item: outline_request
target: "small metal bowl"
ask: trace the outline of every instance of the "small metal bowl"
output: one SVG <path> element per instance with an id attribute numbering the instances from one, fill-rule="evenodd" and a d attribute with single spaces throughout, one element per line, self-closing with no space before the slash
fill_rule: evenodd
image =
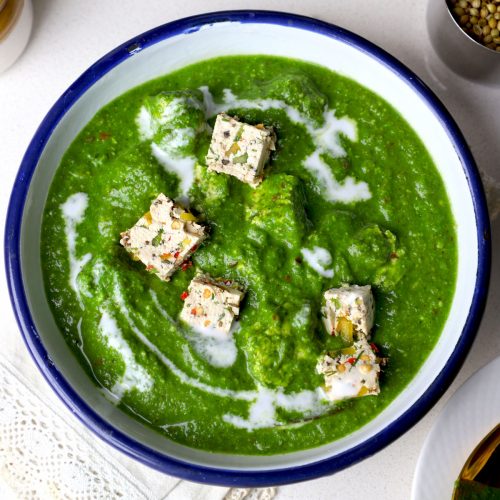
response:
<path id="1" fill-rule="evenodd" d="M 466 78 L 488 84 L 500 84 L 500 53 L 482 45 L 467 34 L 459 25 L 454 18 L 445 0 L 429 0 L 427 10 L 427 26 L 431 42 L 437 54 L 445 64 L 458 74 Z"/>

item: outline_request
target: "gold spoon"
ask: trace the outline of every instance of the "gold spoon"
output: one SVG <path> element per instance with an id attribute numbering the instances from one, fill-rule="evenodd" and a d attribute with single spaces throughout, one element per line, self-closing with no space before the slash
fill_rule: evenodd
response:
<path id="1" fill-rule="evenodd" d="M 498 487 L 500 478 L 500 470 L 495 479 L 495 484 L 489 484 L 483 480 L 479 480 L 478 476 L 488 463 L 497 448 L 500 444 L 500 424 L 498 424 L 476 447 L 468 458 L 461 471 L 453 495 L 453 500 L 461 499 L 460 490 L 460 481 L 474 482 L 488 486 Z M 498 455 L 494 456 L 498 461 Z M 497 466 L 500 469 L 500 465 Z"/>

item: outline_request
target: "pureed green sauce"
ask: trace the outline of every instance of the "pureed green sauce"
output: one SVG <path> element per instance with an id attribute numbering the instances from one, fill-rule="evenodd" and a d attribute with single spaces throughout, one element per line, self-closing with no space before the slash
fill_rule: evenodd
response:
<path id="1" fill-rule="evenodd" d="M 283 453 L 318 446 L 349 434 L 379 414 L 412 380 L 438 339 L 447 316 L 454 291 L 457 262 L 455 228 L 443 183 L 423 144 L 402 117 L 388 103 L 355 82 L 318 66 L 288 59 L 263 56 L 241 56 L 216 59 L 196 64 L 131 90 L 101 109 L 69 147 L 55 176 L 44 212 L 41 253 L 47 293 L 58 326 L 87 371 L 118 406 L 176 442 L 211 451 L 251 454 Z M 376 303 L 376 324 L 372 339 L 390 360 L 381 377 L 381 395 L 355 399 L 328 406 L 314 400 L 323 378 L 315 373 L 316 358 L 324 351 L 342 346 L 342 341 L 325 333 L 319 313 L 324 290 L 345 283 L 372 284 Z M 194 253 L 193 266 L 164 283 L 131 258 L 119 244 L 120 233 L 134 225 L 160 191 L 173 198 L 181 195 L 182 189 L 210 226 L 210 238 Z M 271 124 L 277 132 L 277 146 L 260 187 L 254 189 L 230 176 L 207 172 L 204 160 L 211 134 L 199 120 L 203 86 L 206 105 L 224 110 L 246 122 Z M 176 323 L 183 303 L 180 297 L 197 270 L 243 283 L 247 291 L 233 344 L 212 345 Z M 161 92 L 194 89 L 160 131 L 152 130 L 142 107 Z M 193 183 L 183 174 L 183 183 L 171 169 L 181 167 L 188 173 L 197 159 Z M 316 260 L 306 259 L 303 248 L 315 252 Z"/>

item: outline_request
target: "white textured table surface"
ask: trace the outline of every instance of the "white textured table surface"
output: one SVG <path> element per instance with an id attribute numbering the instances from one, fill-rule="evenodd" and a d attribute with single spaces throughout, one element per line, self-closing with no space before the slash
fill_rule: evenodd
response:
<path id="1" fill-rule="evenodd" d="M 33 35 L 27 50 L 18 63 L 0 77 L 0 215 L 2 231 L 10 190 L 22 156 L 37 126 L 56 99 L 90 64 L 120 43 L 152 27 L 181 17 L 209 11 L 242 8 L 254 8 L 289 11 L 319 18 L 352 30 L 386 49 L 412 69 L 438 94 L 461 127 L 481 169 L 486 174 L 492 214 L 499 209 L 500 175 L 500 87 L 486 87 L 466 81 L 449 71 L 436 57 L 429 43 L 425 23 L 426 0 L 386 0 L 368 3 L 364 0 L 252 1 L 228 0 L 172 0 L 168 1 L 98 0 L 34 0 L 35 20 Z M 330 477 L 278 489 L 276 499 L 371 498 L 388 500 L 409 498 L 414 470 L 422 443 L 443 405 L 464 380 L 479 368 L 500 354 L 500 338 L 497 321 L 500 304 L 500 266 L 495 254 L 500 248 L 500 221 L 495 215 L 492 222 L 493 268 L 488 305 L 477 339 L 459 375 L 445 395 L 428 415 L 404 436 L 372 458 Z M 51 392 L 26 352 L 10 307 L 3 266 L 0 267 L 0 316 L 2 323 L 2 357 L 23 374 L 29 387 L 53 410 L 54 414 L 36 410 L 35 396 L 24 391 L 13 395 L 13 388 L 5 388 L 0 398 L 3 414 L 14 397 L 29 406 L 23 414 L 44 425 L 57 422 L 57 414 L 69 425 L 66 437 L 38 434 L 39 448 L 44 446 L 43 439 L 67 444 L 77 437 L 82 441 L 73 446 L 83 456 L 87 456 L 81 442 L 86 443 L 97 461 L 93 477 L 99 482 L 99 466 L 107 461 L 118 465 L 114 477 L 104 479 L 109 482 L 120 480 L 123 488 L 127 477 L 138 486 L 138 491 L 127 489 L 125 498 L 224 498 L 226 489 L 196 487 L 147 469 L 99 442 L 75 420 Z M 7 451 L 14 457 L 23 457 L 23 443 L 12 435 L 20 429 L 4 429 L 0 432 L 0 492 L 11 489 L 15 496 L 30 495 L 19 484 L 30 481 L 29 477 L 13 477 L 11 464 L 7 463 Z M 41 483 L 33 497 L 60 497 L 57 488 Z M 68 468 L 72 459 L 54 460 L 52 466 Z M 88 480 L 88 475 L 79 476 L 69 472 L 75 485 Z M 80 485 L 90 499 L 93 495 L 89 485 Z M 27 453 L 37 433 L 31 433 L 32 440 L 24 441 Z M 38 465 L 46 467 L 45 457 Z M 248 494 L 238 491 L 239 499 Z"/>

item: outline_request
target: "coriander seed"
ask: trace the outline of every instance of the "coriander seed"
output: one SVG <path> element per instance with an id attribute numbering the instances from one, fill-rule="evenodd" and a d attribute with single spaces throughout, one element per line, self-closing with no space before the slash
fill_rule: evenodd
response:
<path id="1" fill-rule="evenodd" d="M 495 50 L 500 46 L 500 0 L 447 0 L 450 11 L 463 31 L 477 42 L 490 49 Z"/>

